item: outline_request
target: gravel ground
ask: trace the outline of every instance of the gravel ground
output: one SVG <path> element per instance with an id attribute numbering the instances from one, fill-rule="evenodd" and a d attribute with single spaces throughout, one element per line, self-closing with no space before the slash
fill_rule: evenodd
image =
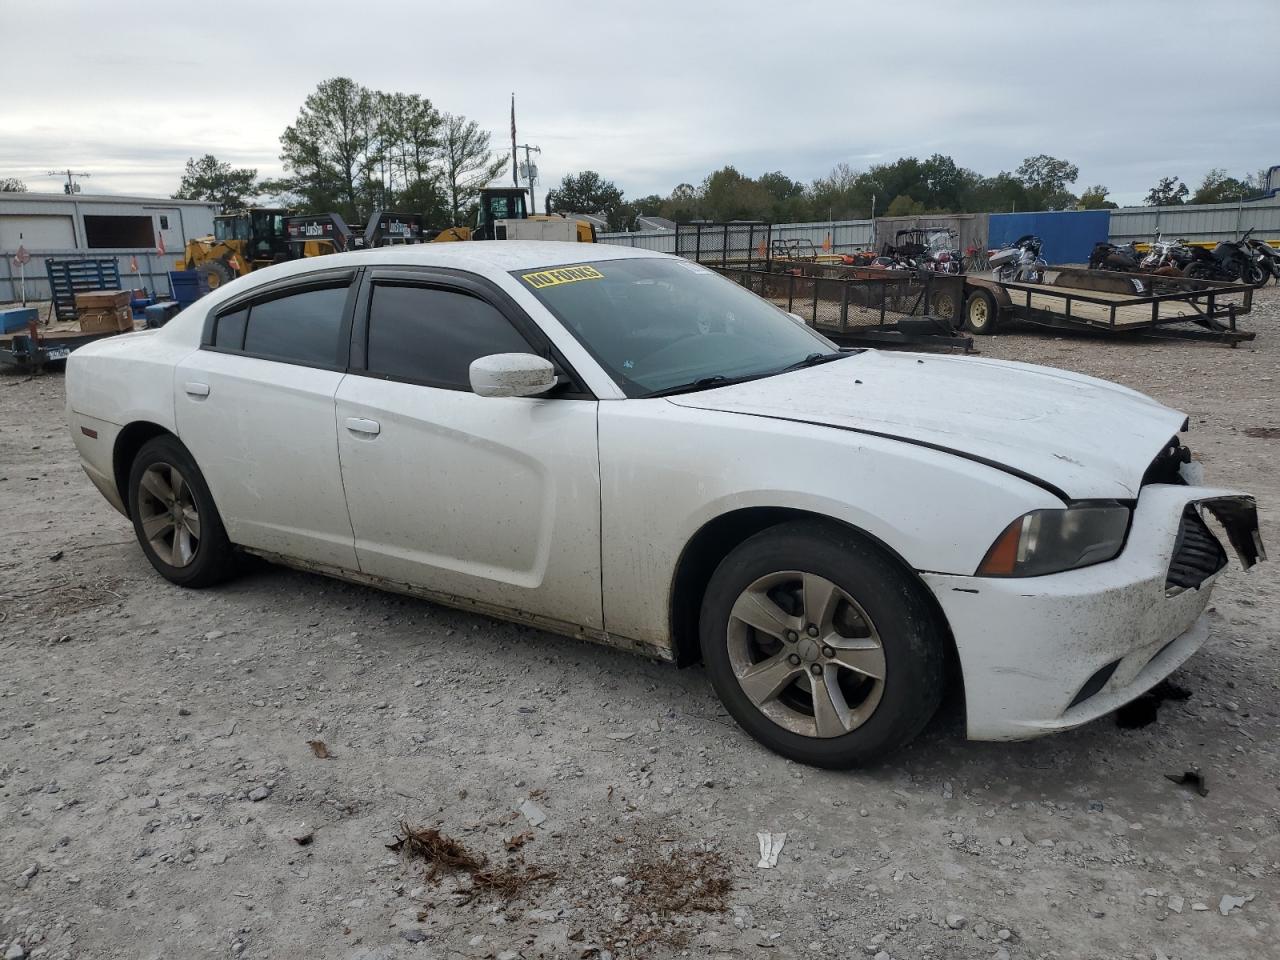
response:
<path id="1" fill-rule="evenodd" d="M 81 473 L 62 420 L 63 376 L 54 374 L 0 377 L 0 932 L 0 954 L 60 958 L 515 958 L 520 957 L 1221 958 L 1273 957 L 1280 928 L 1280 721 L 1277 710 L 1280 591 L 1275 565 L 1225 576 L 1214 602 L 1210 644 L 1174 677 L 1191 697 L 1163 703 L 1150 726 L 1122 730 L 1110 717 L 1072 733 L 1023 744 L 966 743 L 953 702 L 915 744 L 877 769 L 839 774 L 802 768 L 763 751 L 731 724 L 701 674 L 419 602 L 264 565 L 216 591 L 182 592 L 150 571 L 125 520 L 111 511 Z M 1280 296 L 1270 287 L 1245 323 L 1259 339 L 1235 350 L 1213 345 L 1006 333 L 979 343 L 986 355 L 1046 363 L 1122 381 L 1191 414 L 1190 442 L 1214 479 L 1258 495 L 1267 542 L 1279 545 Z M 776 870 L 756 869 L 758 830 L 787 833 Z M 1207 797 L 1165 778 L 1195 765 L 1208 775 Z M 444 833 L 416 832 L 399 851 L 391 849 L 403 824 Z"/>

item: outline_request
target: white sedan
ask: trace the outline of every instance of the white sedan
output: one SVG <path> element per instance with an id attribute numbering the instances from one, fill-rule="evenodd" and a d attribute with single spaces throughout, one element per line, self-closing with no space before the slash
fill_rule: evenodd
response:
<path id="1" fill-rule="evenodd" d="M 234 573 L 238 551 L 687 664 L 701 660 L 725 708 L 761 743 L 799 762 L 836 767 L 864 763 L 911 740 L 932 717 L 949 682 L 963 686 L 969 737 L 1014 740 L 1078 725 L 1115 709 L 1167 676 L 1207 639 L 1203 610 L 1227 556 L 1210 523 L 1226 536 L 1246 567 L 1264 556 L 1252 497 L 1203 485 L 1178 436 L 1187 418 L 1132 390 L 1059 370 L 974 358 L 838 349 L 811 328 L 729 281 L 687 260 L 623 247 L 503 241 L 388 248 L 310 259 L 260 270 L 205 297 L 161 329 L 101 340 L 72 354 L 66 376 L 69 425 L 89 478 L 133 523 L 141 548 L 159 574 L 184 587 L 207 587 Z"/>

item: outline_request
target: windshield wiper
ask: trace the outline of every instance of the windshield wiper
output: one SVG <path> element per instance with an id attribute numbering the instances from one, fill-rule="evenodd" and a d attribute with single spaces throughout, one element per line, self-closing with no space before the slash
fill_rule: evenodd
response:
<path id="1" fill-rule="evenodd" d="M 784 372 L 797 369 L 805 368 L 843 358 L 852 354 L 842 352 L 826 353 L 817 353 L 815 352 L 808 355 L 801 360 L 782 368 L 777 372 Z"/>
<path id="2" fill-rule="evenodd" d="M 649 393 L 645 397 L 660 397 L 692 392 L 755 379 L 762 375 L 757 374 L 735 377 L 729 377 L 720 374 L 700 378 L 694 381 L 665 388 Z"/>

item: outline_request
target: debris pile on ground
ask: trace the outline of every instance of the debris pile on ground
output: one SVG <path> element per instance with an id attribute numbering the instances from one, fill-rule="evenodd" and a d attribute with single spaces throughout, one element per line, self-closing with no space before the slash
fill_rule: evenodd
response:
<path id="1" fill-rule="evenodd" d="M 482 894 L 494 894 L 505 900 L 517 899 L 532 886 L 550 883 L 556 879 L 555 872 L 519 862 L 491 866 L 486 857 L 472 853 L 462 844 L 434 827 L 415 828 L 402 821 L 401 834 L 387 848 L 406 857 L 423 860 L 428 866 L 425 880 L 434 881 L 450 873 L 462 873 L 470 878 L 471 886 L 458 892 L 467 900 Z"/>

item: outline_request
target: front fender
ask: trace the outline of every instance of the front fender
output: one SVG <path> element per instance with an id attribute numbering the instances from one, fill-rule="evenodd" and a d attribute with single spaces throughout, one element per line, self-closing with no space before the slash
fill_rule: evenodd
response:
<path id="1" fill-rule="evenodd" d="M 659 645 L 670 643 L 669 597 L 675 570 L 686 545 L 705 524 L 730 512 L 755 507 L 787 508 L 830 517 L 863 531 L 884 544 L 916 570 L 971 575 L 1000 531 L 1018 516 L 1035 509 L 1061 507 L 1061 501 L 1042 488 L 989 466 L 918 445 L 815 425 L 690 408 L 655 400 L 600 404 L 603 613 L 608 631 Z"/>

